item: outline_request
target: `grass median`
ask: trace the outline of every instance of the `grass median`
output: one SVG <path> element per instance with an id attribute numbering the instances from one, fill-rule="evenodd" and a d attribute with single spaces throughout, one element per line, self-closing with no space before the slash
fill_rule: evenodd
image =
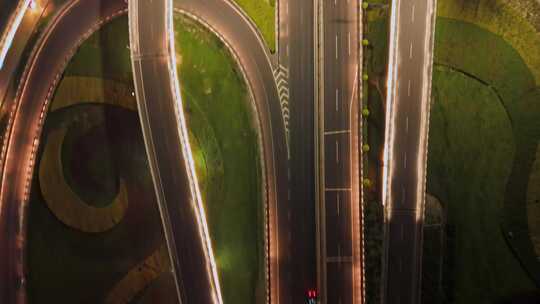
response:
<path id="1" fill-rule="evenodd" d="M 265 298 L 263 211 L 261 197 L 261 174 L 257 134 L 251 114 L 248 90 L 235 61 L 219 39 L 196 23 L 178 15 L 175 19 L 177 50 L 179 54 L 179 73 L 185 110 L 191 135 L 192 149 L 195 157 L 200 184 L 207 213 L 225 303 L 262 303 Z"/>
<path id="2" fill-rule="evenodd" d="M 267 45 L 272 52 L 276 52 L 276 31 L 275 27 L 276 9 L 276 0 L 234 0 L 245 12 L 253 21 L 261 33 Z"/>
<path id="3" fill-rule="evenodd" d="M 365 223 L 365 247 L 366 303 L 380 303 L 381 265 L 381 257 L 383 253 L 383 234 L 384 212 L 380 197 L 382 189 L 380 182 L 382 178 L 382 160 L 381 156 L 383 152 L 385 119 L 385 106 L 384 102 L 388 48 L 388 13 L 381 5 L 387 4 L 387 0 L 368 1 L 372 5 L 365 11 L 364 20 L 364 36 L 370 42 L 368 46 L 364 48 L 364 71 L 370 76 L 364 87 L 364 107 L 369 110 L 369 114 L 364 125 L 364 139 L 370 146 L 369 152 L 364 155 L 364 167 L 368 169 L 363 173 L 374 183 L 370 188 L 364 188 L 365 207 L 364 211 Z"/>

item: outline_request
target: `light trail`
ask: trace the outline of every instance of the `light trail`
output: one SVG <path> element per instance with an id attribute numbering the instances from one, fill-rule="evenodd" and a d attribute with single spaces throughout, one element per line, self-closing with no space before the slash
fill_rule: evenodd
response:
<path id="1" fill-rule="evenodd" d="M 351 185 L 351 201 L 353 213 L 352 215 L 351 236 L 353 243 L 353 266 L 352 270 L 353 274 L 353 303 L 358 304 L 364 303 L 364 259 L 363 230 L 363 188 L 361 179 L 363 175 L 358 173 L 363 169 L 360 164 L 363 160 L 363 152 L 360 152 L 360 157 L 358 157 L 359 146 L 358 133 L 358 123 L 360 126 L 362 117 L 358 117 L 357 111 L 352 112 L 355 107 L 360 107 L 361 97 L 361 91 L 358 90 L 358 98 L 356 98 L 358 85 L 359 73 L 361 67 L 359 63 L 356 69 L 349 109 L 349 126 L 351 130 L 356 130 L 353 137 L 353 132 L 349 132 L 350 149 L 349 154 L 350 159 Z M 357 207 L 361 210 L 356 210 Z"/>
<path id="2" fill-rule="evenodd" d="M 265 190 L 263 197 L 266 213 L 265 225 L 266 229 L 265 246 L 267 254 L 266 258 L 267 268 L 266 274 L 267 282 L 267 303 L 279 303 L 279 285 L 276 280 L 279 276 L 279 266 L 277 265 L 279 261 L 279 246 L 278 217 L 276 201 L 276 175 L 269 172 L 276 172 L 274 161 L 268 161 L 276 158 L 273 146 L 273 141 L 269 141 L 269 146 L 265 148 L 265 135 L 262 116 L 260 106 L 257 102 L 253 102 L 252 109 L 259 129 L 258 136 L 261 152 L 261 166 L 266 174 L 263 174 L 263 187 Z M 219 38 L 227 48 L 237 63 L 245 82 L 248 84 L 249 92 L 252 100 L 265 99 L 261 96 L 258 96 L 255 89 L 256 85 L 250 77 L 249 69 L 250 61 L 246 59 L 245 53 L 242 57 L 242 48 L 239 48 L 238 43 L 234 44 L 234 38 L 229 36 L 227 31 L 222 33 L 218 31 L 215 24 L 192 11 L 188 11 L 180 5 L 174 8 L 175 12 L 189 17 L 197 21 Z M 226 2 L 246 23 L 251 30 L 261 46 L 262 41 L 259 34 L 253 26 L 242 14 L 243 14 L 234 3 Z M 264 51 L 264 58 L 270 67 L 271 65 L 268 54 Z M 276 92 L 278 87 L 275 77 L 272 77 Z M 271 151 L 268 156 L 266 150 Z M 286 143 L 288 148 L 287 138 L 286 136 Z M 290 189 L 288 193 L 290 197 Z"/>
<path id="3" fill-rule="evenodd" d="M 436 0 L 417 0 L 409 1 L 393 0 L 391 10 L 389 45 L 389 56 L 386 104 L 383 180 L 384 232 L 382 303 L 398 303 L 402 300 L 412 303 L 418 302 L 421 295 L 422 246 L 423 238 L 423 218 L 426 182 L 427 153 L 430 107 L 435 16 Z M 409 21 L 408 16 L 412 5 L 412 14 L 414 19 L 415 3 L 420 4 L 414 25 Z M 412 282 L 410 286 L 404 286 L 398 282 L 405 280 Z M 413 119 L 413 124 L 409 127 L 409 118 Z"/>
<path id="4" fill-rule="evenodd" d="M 188 202 L 193 212 L 194 233 L 198 234 L 196 238 L 201 251 L 197 253 L 206 272 L 205 290 L 187 290 L 178 285 L 179 268 L 174 270 L 179 300 L 191 292 L 207 293 L 209 303 L 222 304 L 221 289 L 207 222 L 206 216 L 195 168 L 195 164 L 190 145 L 186 120 L 184 114 L 179 79 L 177 73 L 177 65 L 173 19 L 173 0 L 166 0 L 147 3 L 143 0 L 129 2 L 130 20 L 131 52 L 133 64 L 139 68 L 134 70 L 136 83 L 136 92 L 139 108 L 143 108 L 141 117 L 145 133 L 145 140 L 151 162 L 156 163 L 151 167 L 158 198 L 162 206 L 160 210 L 164 224 L 171 259 L 178 261 L 177 247 L 174 243 L 174 234 L 171 230 L 170 216 L 166 206 L 173 203 L 176 198 L 165 196 L 164 191 L 171 192 L 170 187 L 164 190 L 161 178 L 161 169 L 157 158 L 161 157 L 163 163 L 165 155 L 156 156 L 155 135 L 151 129 L 151 123 L 148 118 L 154 116 L 160 112 L 148 112 L 147 104 L 147 94 L 145 88 L 144 80 L 152 77 L 143 73 L 142 60 L 157 66 L 157 70 L 153 70 L 150 75 L 156 72 L 164 72 L 167 76 L 163 85 L 168 92 L 164 95 L 166 99 L 161 102 L 168 107 L 172 106 L 173 123 L 169 132 L 177 141 L 172 143 L 181 149 L 179 161 L 183 166 L 175 161 L 175 164 L 185 172 L 177 172 L 181 175 L 185 174 L 185 186 L 189 187 Z M 154 9 L 154 16 L 143 19 L 142 7 Z M 147 43 L 141 45 L 141 39 L 155 39 L 160 47 Z M 155 26 L 151 31 L 141 30 L 143 26 Z M 157 89 L 156 84 L 150 81 L 153 85 L 149 86 L 150 90 Z"/>
<path id="5" fill-rule="evenodd" d="M 188 172 L 193 200 L 191 201 L 196 213 L 199 231 L 201 239 L 205 244 L 204 248 L 209 269 L 207 269 L 215 290 L 212 292 L 214 302 L 221 304 L 223 303 L 217 268 L 212 246 L 203 202 L 195 169 L 195 165 L 189 140 L 186 122 L 183 109 L 183 104 L 180 91 L 179 80 L 176 69 L 177 65 L 175 46 L 175 42 L 173 18 L 174 9 L 172 0 L 167 0 L 167 28 L 168 32 L 167 39 L 167 43 L 169 50 L 169 68 L 170 76 L 172 81 L 171 85 L 174 92 L 176 107 L 177 105 L 177 120 L 180 134 L 180 138 L 184 152 L 184 159 Z"/>
<path id="6" fill-rule="evenodd" d="M 0 42 L 0 69 L 2 69 L 4 62 L 8 52 L 11 47 L 16 33 L 22 21 L 25 14 L 31 3 L 32 3 L 32 9 L 36 8 L 35 0 L 23 0 L 18 6 L 16 10 L 15 15 L 8 24 L 7 29 Z"/>
<path id="7" fill-rule="evenodd" d="M 418 180 L 417 186 L 416 221 L 419 222 L 423 217 L 425 202 L 427 171 L 427 163 L 428 143 L 430 116 L 431 96 L 432 83 L 433 61 L 434 40 L 435 31 L 431 30 L 431 34 L 428 39 L 425 40 L 424 51 L 428 58 L 424 60 L 423 73 L 423 77 L 422 96 L 421 96 L 423 111 L 421 111 L 420 128 L 420 138 L 419 145 L 423 150 L 422 161 L 418 162 L 417 172 Z M 437 0 L 427 1 L 427 10 L 430 14 L 430 18 L 427 18 L 425 28 L 430 29 L 434 29 L 436 22 L 436 14 Z"/>
<path id="8" fill-rule="evenodd" d="M 383 163 L 382 202 L 383 206 L 388 206 L 392 198 L 390 173 L 393 169 L 391 162 L 393 155 L 394 140 L 393 127 L 395 120 L 394 111 L 392 111 L 394 104 L 393 104 L 397 89 L 395 86 L 397 75 L 397 48 L 398 16 L 399 0 L 392 1 L 390 24 L 390 36 L 389 47 L 390 53 L 388 66 L 386 106 L 385 123 L 385 134 L 384 157 Z M 391 214 L 388 214 L 388 219 L 391 219 Z"/>
<path id="9" fill-rule="evenodd" d="M 39 56 L 43 49 L 46 42 L 52 34 L 52 30 L 46 32 L 44 37 L 40 41 L 38 45 L 33 52 L 27 64 L 17 91 L 15 100 L 19 101 L 15 105 L 21 100 L 23 100 L 28 92 L 29 78 L 31 74 L 35 71 Z M 4 168 L 15 158 L 10 152 L 13 148 L 13 142 L 19 140 L 18 138 L 14 138 L 13 134 L 17 132 L 17 130 L 14 126 L 17 112 L 19 111 L 19 107 L 13 107 L 10 113 L 10 117 L 8 121 L 6 141 L 5 139 L 2 149 L 4 160 Z M 50 28 L 54 29 L 61 20 L 77 2 L 76 0 L 65 7 L 55 19 L 51 23 Z M 3 183 L 0 189 L 0 220 L 2 217 L 2 211 L 6 193 L 9 189 L 5 189 Z M 8 173 L 4 170 L 2 173 L 2 181 L 5 181 Z M 40 114 L 40 119 L 42 119 L 45 115 L 43 107 Z"/>
<path id="10" fill-rule="evenodd" d="M 0 301 L 8 303 L 26 303 L 26 236 L 28 222 L 27 213 L 28 200 L 30 193 L 33 169 L 35 165 L 41 131 L 43 126 L 43 120 L 53 91 L 61 75 L 58 71 L 63 69 L 76 48 L 69 48 L 73 44 L 79 45 L 89 34 L 112 16 L 116 15 L 115 11 L 108 11 L 104 20 L 96 20 L 91 17 L 82 19 L 78 29 L 90 28 L 89 32 L 81 32 L 78 37 L 65 36 L 65 51 L 53 54 L 61 57 L 47 56 L 42 54 L 47 51 L 47 42 L 60 27 L 56 27 L 79 1 L 75 0 L 64 6 L 45 29 L 43 35 L 38 41 L 31 54 L 23 72 L 9 116 L 5 145 L 2 149 L 5 153 L 5 160 L 0 193 L 0 220 L 4 221 L 2 225 L 3 237 L 1 241 L 10 249 L 5 252 L 4 260 L 6 264 L 0 264 L 2 278 L 0 284 Z M 39 73 L 42 59 L 47 57 L 47 79 L 35 78 L 35 73 Z M 114 4 L 104 6 L 112 10 L 118 2 Z"/>

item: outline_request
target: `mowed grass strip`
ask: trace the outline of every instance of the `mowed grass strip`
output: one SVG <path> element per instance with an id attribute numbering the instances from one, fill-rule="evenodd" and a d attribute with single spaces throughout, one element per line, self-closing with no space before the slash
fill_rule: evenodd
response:
<path id="1" fill-rule="evenodd" d="M 130 87 L 133 86 L 129 45 L 129 36 L 128 19 L 125 14 L 112 20 L 105 26 L 91 35 L 80 47 L 77 52 L 76 56 L 73 57 L 65 71 L 63 76 L 82 76 L 106 79 L 122 82 Z"/>
<path id="2" fill-rule="evenodd" d="M 444 67 L 437 67 L 434 74 L 434 99 L 430 131 L 430 142 L 428 166 L 428 191 L 434 194 L 446 203 L 449 230 L 453 232 L 448 235 L 448 246 L 446 260 L 445 287 L 450 290 L 449 301 L 453 303 L 492 303 L 502 297 L 534 290 L 535 286 L 507 245 L 500 229 L 500 219 L 504 211 L 504 190 L 511 171 L 515 147 L 511 124 L 508 115 L 494 91 L 487 86 L 463 74 Z"/>
<path id="3" fill-rule="evenodd" d="M 364 165 L 368 170 L 364 175 L 374 182 L 372 187 L 364 189 L 365 195 L 365 207 L 364 211 L 365 223 L 365 235 L 366 249 L 365 253 L 366 281 L 366 303 L 380 303 L 381 265 L 381 258 L 383 250 L 383 222 L 384 212 L 383 207 L 379 199 L 381 174 L 382 153 L 384 140 L 385 106 L 384 102 L 388 48 L 388 15 L 387 10 L 373 7 L 367 10 L 365 17 L 364 30 L 365 37 L 371 43 L 365 48 L 364 57 L 365 71 L 370 77 L 364 88 L 364 107 L 370 111 L 364 126 L 364 140 L 371 148 L 364 158 Z M 370 4 L 384 4 L 385 0 L 369 1 Z"/>
<path id="4" fill-rule="evenodd" d="M 535 249 L 536 256 L 540 259 L 540 144 L 537 149 L 535 161 L 532 168 L 527 190 L 527 212 L 528 220 L 529 232 L 533 245 Z"/>
<path id="5" fill-rule="evenodd" d="M 510 44 L 519 54 L 531 70 L 537 83 L 540 82 L 540 35 L 538 35 L 538 29 L 540 24 L 533 24 L 539 19 L 532 17 L 540 15 L 540 13 L 537 8 L 540 4 L 534 4 L 534 0 L 515 0 L 511 1 L 501 0 L 438 0 L 437 14 L 442 17 L 475 24 L 502 38 Z M 524 17 L 527 15 L 531 16 L 529 20 Z"/>
<path id="6" fill-rule="evenodd" d="M 515 139 L 516 147 L 516 153 L 504 195 L 505 199 L 505 208 L 501 223 L 504 231 L 508 236 L 507 240 L 529 273 L 540 285 L 540 264 L 536 258 L 528 232 L 526 202 L 527 185 L 540 135 L 540 89 L 535 82 L 531 69 L 515 49 L 500 37 L 471 23 L 445 18 L 438 18 L 437 23 L 435 58 L 438 64 L 446 65 L 463 72 L 491 87 L 500 99 L 510 118 Z"/>
<path id="7" fill-rule="evenodd" d="M 521 237 L 521 232 L 527 223 L 524 192 L 531 168 L 528 160 L 535 151 L 536 143 L 540 135 L 537 120 L 539 114 L 537 101 L 530 98 L 524 98 L 536 90 L 534 78 L 529 69 L 517 52 L 500 37 L 473 24 L 446 18 L 438 18 L 437 23 L 435 58 L 437 63 L 467 77 L 470 83 L 480 83 L 491 91 L 505 111 L 511 125 L 509 129 L 513 134 L 513 154 L 502 155 L 498 165 L 503 161 L 511 163 L 510 172 L 493 172 L 493 165 L 484 165 L 485 182 L 493 192 L 498 192 L 497 198 L 504 197 L 502 208 L 497 207 L 492 213 L 487 209 L 469 210 L 467 197 L 474 193 L 480 193 L 477 185 L 469 180 L 473 175 L 465 170 L 461 178 L 456 177 L 461 187 L 442 186 L 439 190 L 455 196 L 455 200 L 446 200 L 447 196 L 440 196 L 448 205 L 448 213 L 449 225 L 455 225 L 455 239 L 448 241 L 454 243 L 456 248 L 473 248 L 468 252 L 446 252 L 456 265 L 461 265 L 468 260 L 483 259 L 481 255 L 486 252 L 500 253 L 489 256 L 501 256 L 500 260 L 491 260 L 492 265 L 479 262 L 461 270 L 468 275 L 464 278 L 450 277 L 446 284 L 452 285 L 451 296 L 456 297 L 458 303 L 466 303 L 468 297 L 482 299 L 487 296 L 478 294 L 474 297 L 475 289 L 484 290 L 493 290 L 492 299 L 532 290 L 534 285 L 529 275 L 534 272 L 536 261 L 532 260 L 532 246 L 528 237 Z M 446 179 L 449 171 L 460 165 L 456 155 L 443 159 L 435 152 L 441 144 L 437 128 L 441 126 L 437 119 L 443 120 L 446 129 L 455 124 L 463 125 L 463 121 L 453 120 L 448 114 L 437 117 L 433 111 L 430 139 L 430 174 L 428 181 L 431 186 Z M 462 99 L 472 106 L 478 103 L 482 100 L 470 94 L 467 82 L 455 83 L 450 77 L 434 78 L 434 88 L 449 86 L 454 90 L 463 94 Z M 497 235 L 505 242 L 488 242 L 485 247 L 468 247 L 470 239 L 474 239 L 474 235 L 464 236 L 473 229 L 477 231 L 485 230 Z M 480 163 L 490 159 L 485 153 L 489 151 L 494 152 L 504 148 L 504 142 L 500 142 L 497 146 L 490 147 L 484 144 L 484 154 L 473 151 L 471 146 L 470 155 L 474 155 L 474 164 L 469 164 L 466 159 L 462 159 L 470 171 Z M 455 146 L 464 143 L 467 138 L 475 138 L 479 141 L 486 139 L 485 135 L 473 135 L 471 127 L 471 133 L 453 137 L 444 134 L 444 139 Z M 458 224 L 474 216 L 483 219 L 490 214 L 491 225 L 484 225 L 485 221 L 470 221 L 471 225 L 469 230 Z M 516 246 L 518 255 L 522 259 L 517 259 L 503 235 L 512 232 L 514 239 L 509 238 Z M 509 273 L 523 273 L 525 277 L 508 282 L 506 278 Z M 505 263 L 501 255 L 505 250 L 515 258 L 513 263 Z M 431 168 L 441 161 L 445 161 L 445 170 L 435 173 Z M 447 102 L 446 97 L 434 95 L 434 112 L 438 103 Z M 496 121 L 495 117 L 487 116 L 480 121 L 483 125 Z M 494 200 L 479 196 L 477 201 L 485 204 Z M 472 109 L 462 109 L 463 117 L 467 117 Z M 479 110 L 474 110 L 475 115 L 480 115 Z M 480 286 L 475 285 L 474 281 L 480 282 Z M 490 240 L 487 233 L 485 240 Z M 525 266 L 520 265 L 525 260 Z"/>
<path id="8" fill-rule="evenodd" d="M 253 123 L 247 88 L 235 62 L 224 45 L 213 35 L 199 25 L 181 16 L 175 16 L 175 20 L 177 50 L 179 58 L 179 74 L 185 110 L 191 135 L 192 149 L 196 160 L 200 185 L 204 196 L 207 215 L 225 303 L 243 304 L 261 303 L 264 299 L 265 286 L 264 269 L 263 211 L 261 197 L 261 172 L 257 136 Z"/>
<path id="9" fill-rule="evenodd" d="M 122 82 L 118 82 L 101 78 L 78 76 L 68 76 L 63 78 L 60 84 L 56 90 L 54 98 L 55 102 L 51 104 L 50 111 L 54 111 L 60 108 L 74 105 L 86 101 L 90 101 L 93 103 L 104 103 L 113 104 L 133 111 L 137 111 L 136 99 L 132 90 Z"/>
<path id="10" fill-rule="evenodd" d="M 260 31 L 267 45 L 272 52 L 275 52 L 276 46 L 275 28 L 276 8 L 276 0 L 234 0 L 246 13 L 253 21 L 256 25 Z"/>

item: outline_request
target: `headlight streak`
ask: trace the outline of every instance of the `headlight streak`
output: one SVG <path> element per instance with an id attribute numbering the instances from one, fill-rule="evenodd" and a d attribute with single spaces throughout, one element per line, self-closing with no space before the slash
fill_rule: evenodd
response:
<path id="1" fill-rule="evenodd" d="M 35 164 L 43 122 L 52 93 L 62 74 L 60 71 L 48 82 L 50 85 L 46 94 L 40 101 L 32 100 L 33 96 L 26 96 L 35 92 L 27 88 L 37 84 L 32 75 L 42 59 L 40 57 L 46 43 L 62 19 L 79 1 L 75 0 L 63 7 L 46 28 L 33 49 L 23 71 L 13 104 L 10 111 L 5 141 L 2 149 L 4 161 L 3 181 L 9 180 L 14 182 L 3 183 L 0 192 L 0 220 L 6 220 L 6 216 L 11 216 L 7 225 L 9 230 L 14 233 L 14 236 L 8 235 L 14 240 L 8 240 L 10 250 L 6 252 L 6 258 L 13 261 L 12 265 L 2 269 L 2 275 L 11 277 L 13 281 L 6 285 L 8 289 L 0 289 L 0 297 L 6 296 L 14 300 L 13 303 L 26 303 L 26 253 L 27 209 L 33 170 Z M 119 12 L 115 12 L 92 24 L 89 31 L 82 33 L 82 37 L 74 43 L 78 45 L 103 23 L 116 16 Z M 74 54 L 76 47 L 66 52 L 63 60 L 56 69 L 63 71 L 69 59 Z M 7 204 L 16 202 L 16 206 L 10 209 Z M 36 107 L 28 107 L 33 102 L 37 102 Z M 33 115 L 30 120 L 24 115 Z M 2 211 L 11 212 L 7 215 L 1 213 Z M 6 169 L 8 167 L 17 169 Z"/>
<path id="2" fill-rule="evenodd" d="M 0 42 L 0 69 L 2 69 L 5 59 L 10 48 L 12 44 L 16 33 L 31 2 L 34 3 L 33 0 L 24 0 L 20 3 L 16 9 L 15 15 L 8 24 L 7 29 Z M 32 7 L 35 8 L 35 3 Z"/>
<path id="3" fill-rule="evenodd" d="M 424 80 L 422 90 L 423 111 L 421 113 L 421 125 L 419 146 L 423 149 L 423 161 L 418 162 L 417 172 L 418 180 L 417 188 L 416 221 L 418 222 L 423 219 L 423 212 L 424 214 L 427 175 L 428 145 L 430 117 L 431 97 L 432 82 L 434 39 L 435 31 L 432 30 L 428 40 L 426 38 L 424 48 L 428 58 L 425 62 L 425 65 L 429 65 L 423 67 L 423 78 Z M 426 11 L 430 12 L 430 18 L 426 20 L 425 29 L 434 29 L 436 21 L 436 14 L 437 0 L 431 0 L 427 2 L 428 7 Z"/>
<path id="4" fill-rule="evenodd" d="M 175 41 L 173 21 L 173 14 L 174 12 L 172 0 L 167 0 L 167 25 L 168 35 L 167 40 L 169 56 L 169 71 L 172 82 L 171 84 L 175 99 L 178 128 L 182 145 L 184 159 L 190 182 L 190 188 L 192 196 L 191 202 L 197 219 L 200 237 L 204 244 L 205 253 L 207 261 L 207 270 L 212 282 L 214 289 L 212 292 L 213 302 L 223 304 L 217 268 L 212 246 L 204 207 L 197 177 L 195 169 L 195 165 L 189 140 L 186 122 L 183 109 L 183 105 L 180 91 L 179 80 L 176 69 L 177 68 L 175 46 Z"/>
<path id="5" fill-rule="evenodd" d="M 394 102 L 397 92 L 397 88 L 395 87 L 397 75 L 397 49 L 399 44 L 397 32 L 398 32 L 398 18 L 399 0 L 393 0 L 392 2 L 390 24 L 390 34 L 389 49 L 390 53 L 388 66 L 387 85 L 385 124 L 385 140 L 384 151 L 383 170 L 382 193 L 382 203 L 389 211 L 392 203 L 392 183 L 390 177 L 393 168 L 391 163 L 393 155 L 394 139 L 393 126 L 395 123 L 395 114 L 393 110 Z M 391 220 L 391 214 L 388 214 L 388 220 Z"/>

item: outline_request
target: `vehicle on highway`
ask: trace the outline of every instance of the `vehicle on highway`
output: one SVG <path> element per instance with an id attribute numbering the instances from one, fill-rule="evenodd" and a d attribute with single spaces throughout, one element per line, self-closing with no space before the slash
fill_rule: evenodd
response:
<path id="1" fill-rule="evenodd" d="M 313 289 L 311 289 L 307 291 L 306 295 L 307 299 L 306 300 L 306 304 L 316 304 L 317 300 L 317 291 Z"/>

